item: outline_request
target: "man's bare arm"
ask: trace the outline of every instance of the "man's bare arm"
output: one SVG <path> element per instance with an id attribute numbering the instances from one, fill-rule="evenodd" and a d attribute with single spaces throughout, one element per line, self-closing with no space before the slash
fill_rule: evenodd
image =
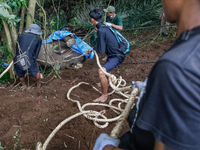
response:
<path id="1" fill-rule="evenodd" d="M 159 17 L 159 19 L 161 19 L 163 15 L 164 11 L 163 9 Z"/>
<path id="2" fill-rule="evenodd" d="M 118 30 L 123 30 L 123 26 L 112 24 L 112 27 Z"/>

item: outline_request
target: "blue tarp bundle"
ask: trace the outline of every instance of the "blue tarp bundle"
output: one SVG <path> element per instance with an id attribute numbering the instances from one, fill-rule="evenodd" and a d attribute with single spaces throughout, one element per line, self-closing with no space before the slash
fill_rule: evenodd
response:
<path id="1" fill-rule="evenodd" d="M 76 43 L 72 46 L 70 48 L 75 51 L 81 54 L 87 53 L 85 52 L 88 50 L 93 48 L 91 47 L 85 42 L 84 41 L 80 42 L 82 40 L 76 36 L 74 38 L 76 39 Z M 54 41 L 52 40 L 57 40 L 62 39 L 67 36 L 71 35 L 72 33 L 68 31 L 56 31 L 50 35 L 46 40 L 44 40 L 45 43 L 49 43 Z M 93 59 L 94 57 L 94 53 L 92 50 L 92 53 L 84 56 L 87 58 L 90 56 L 90 59 Z"/>

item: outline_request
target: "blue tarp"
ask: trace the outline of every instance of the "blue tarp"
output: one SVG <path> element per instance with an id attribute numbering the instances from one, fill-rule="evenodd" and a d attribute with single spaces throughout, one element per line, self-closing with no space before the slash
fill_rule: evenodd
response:
<path id="1" fill-rule="evenodd" d="M 80 42 L 82 40 L 76 36 L 74 38 L 76 39 L 76 43 L 72 46 L 70 48 L 75 51 L 81 54 L 87 53 L 85 52 L 88 50 L 93 48 L 91 47 L 85 42 L 84 41 Z M 49 43 L 54 41 L 52 40 L 57 40 L 62 39 L 67 36 L 71 35 L 72 33 L 68 31 L 56 31 L 50 35 L 46 40 L 44 40 L 45 43 Z M 93 59 L 94 57 L 94 53 L 93 50 L 91 54 L 85 55 L 85 56 L 87 59 L 90 55 L 90 59 Z"/>
<path id="2" fill-rule="evenodd" d="M 8 64 L 9 63 L 4 63 L 4 67 L 5 65 L 7 68 Z"/>

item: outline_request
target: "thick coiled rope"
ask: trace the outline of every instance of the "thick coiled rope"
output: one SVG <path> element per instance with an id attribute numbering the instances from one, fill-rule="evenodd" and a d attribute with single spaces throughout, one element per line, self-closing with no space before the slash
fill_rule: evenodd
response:
<path id="1" fill-rule="evenodd" d="M 96 52 L 95 53 L 97 63 L 99 67 L 102 71 L 108 78 L 109 80 L 109 84 L 113 90 L 112 92 L 107 95 L 109 95 L 115 92 L 116 93 L 121 95 L 125 97 L 127 99 L 114 99 L 110 100 L 109 104 L 99 103 L 87 103 L 82 106 L 78 100 L 75 100 L 71 98 L 70 97 L 71 92 L 82 84 L 89 85 L 91 84 L 85 82 L 81 82 L 69 89 L 67 96 L 68 100 L 69 100 L 76 103 L 80 112 L 66 119 L 59 124 L 49 136 L 43 146 L 39 141 L 37 144 L 36 150 L 46 150 L 47 145 L 56 133 L 64 124 L 77 117 L 81 115 L 83 115 L 88 119 L 93 121 L 95 126 L 99 128 L 105 128 L 108 126 L 109 122 L 111 122 L 119 120 L 119 121 L 116 126 L 111 133 L 112 138 L 117 138 L 120 131 L 121 131 L 123 123 L 126 119 L 130 110 L 134 105 L 136 96 L 138 92 L 138 88 L 136 88 L 130 93 L 132 94 L 126 94 L 131 91 L 132 86 L 126 86 L 126 81 L 121 77 L 117 78 L 113 75 L 105 71 L 100 64 L 99 59 L 99 58 Z M 88 106 L 99 106 L 108 107 L 115 112 L 118 116 L 113 118 L 109 118 L 109 120 L 105 115 L 106 111 L 104 110 L 100 111 L 100 112 L 93 110 L 85 110 L 85 106 L 86 108 Z M 127 103 L 127 104 L 124 110 L 120 107 L 122 103 Z M 113 102 L 119 102 L 117 107 L 112 105 Z M 102 93 L 100 91 L 93 86 L 92 87 L 92 88 L 100 93 Z M 96 122 L 106 123 L 105 124 L 101 125 Z"/>

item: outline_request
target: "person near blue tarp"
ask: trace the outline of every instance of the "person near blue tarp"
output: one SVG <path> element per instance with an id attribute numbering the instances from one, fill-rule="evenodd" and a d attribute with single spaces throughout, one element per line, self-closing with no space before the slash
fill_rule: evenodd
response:
<path id="1" fill-rule="evenodd" d="M 19 35 L 18 36 L 18 42 L 16 46 L 16 55 L 14 58 L 14 63 L 15 61 L 14 68 L 18 76 L 23 87 L 25 87 L 26 86 L 25 81 L 25 71 L 24 71 L 20 68 L 16 62 L 17 62 L 17 56 L 26 51 L 30 45 L 31 43 L 31 46 L 29 50 L 29 56 L 30 60 L 31 68 L 28 69 L 28 73 L 33 77 L 36 79 L 37 86 L 38 88 L 41 87 L 40 79 L 40 75 L 39 68 L 38 64 L 36 60 L 38 57 L 42 43 L 42 40 L 36 35 L 41 35 L 42 33 L 39 26 L 36 24 L 31 24 L 29 27 L 29 29 L 25 31 L 27 33 L 23 33 Z M 18 44 L 19 42 L 19 46 Z"/>
<path id="2" fill-rule="evenodd" d="M 119 49 L 118 39 L 117 41 L 117 39 L 111 30 L 102 23 L 102 21 L 103 11 L 100 9 L 96 9 L 98 8 L 91 10 L 89 14 L 91 21 L 96 28 L 98 29 L 97 34 L 97 46 L 94 47 L 94 50 L 101 54 L 106 53 L 107 57 L 106 63 L 103 65 L 104 71 L 105 69 L 108 73 L 109 72 L 124 61 L 125 57 L 125 54 L 117 49 Z M 102 96 L 93 101 L 96 102 L 104 102 L 107 100 L 108 94 L 107 96 L 108 88 L 108 80 L 104 73 L 103 73 L 101 69 L 99 69 L 98 74 L 99 74 L 100 82 L 102 90 Z"/>
<path id="3" fill-rule="evenodd" d="M 70 31 L 70 26 L 68 25 L 63 26 L 65 27 L 60 28 L 60 31 L 66 31 L 64 30 Z"/>
<path id="4" fill-rule="evenodd" d="M 121 149 L 132 150 L 200 150 L 200 144 L 199 140 L 200 134 L 200 64 L 199 66 L 200 58 L 200 18 L 199 20 L 200 12 L 200 0 L 162 0 L 164 10 L 167 21 L 178 24 L 178 31 L 177 35 L 178 37 L 169 50 L 168 50 L 158 59 L 144 83 L 142 87 L 138 85 L 138 82 L 134 82 L 134 85 L 138 86 L 141 92 L 140 93 L 138 101 L 129 114 L 128 121 L 131 130 L 118 139 L 114 139 L 104 133 L 100 135 L 96 142 L 93 150 L 117 150 Z"/>

